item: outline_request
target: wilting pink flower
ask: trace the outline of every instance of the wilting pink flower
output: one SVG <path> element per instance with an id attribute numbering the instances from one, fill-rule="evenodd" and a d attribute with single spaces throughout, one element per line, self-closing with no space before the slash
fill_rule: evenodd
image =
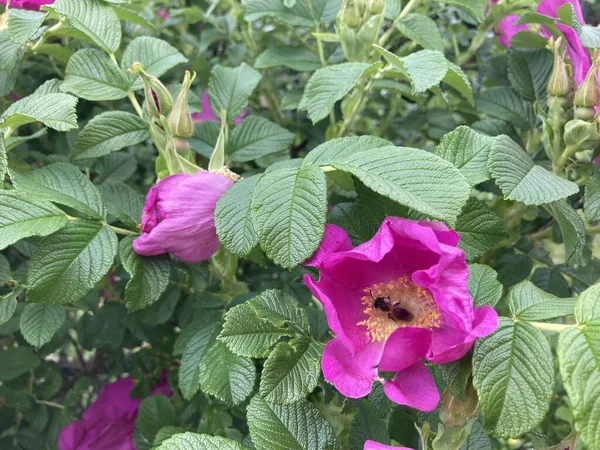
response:
<path id="1" fill-rule="evenodd" d="M 136 253 L 146 256 L 170 253 L 182 260 L 189 262 L 198 262 L 209 259 L 220 247 L 220 242 L 217 236 L 214 219 L 214 212 L 218 200 L 234 184 L 229 179 L 216 173 L 202 171 L 193 175 L 187 174 L 176 174 L 163 179 L 150 190 L 147 196 L 142 218 L 142 235 L 133 242 L 133 247 Z"/>
<path id="2" fill-rule="evenodd" d="M 371 440 L 367 440 L 364 444 L 364 446 L 363 450 L 412 450 L 412 449 L 405 447 L 391 446 L 379 443 Z"/>
<path id="3" fill-rule="evenodd" d="M 158 15 L 162 17 L 162 19 L 166 21 L 169 17 L 169 15 L 167 11 L 163 8 L 160 8 L 157 13 L 158 13 Z"/>
<path id="4" fill-rule="evenodd" d="M 202 107 L 202 113 L 193 113 L 192 117 L 195 122 L 200 122 L 211 121 L 220 122 L 220 118 L 217 118 L 213 113 L 210 104 L 210 102 L 207 89 L 203 93 L 201 101 Z M 240 115 L 233 120 L 233 124 L 239 124 L 243 120 L 247 113 L 247 110 L 244 109 L 240 114 Z"/>
<path id="5" fill-rule="evenodd" d="M 500 44 L 506 47 L 511 47 L 510 42 L 514 35 L 521 31 L 528 30 L 528 26 L 525 24 L 514 24 L 519 19 L 520 15 L 507 15 L 503 20 L 499 22 L 496 28 L 498 40 L 499 40 Z"/>
<path id="6" fill-rule="evenodd" d="M 11 0 L 10 4 L 10 8 L 31 10 L 38 11 L 43 5 L 53 4 L 55 0 Z M 7 4 L 7 0 L 0 0 L 0 3 L 5 5 Z"/>
<path id="7" fill-rule="evenodd" d="M 556 25 L 564 36 L 567 46 L 567 54 L 573 67 L 575 80 L 577 84 L 581 84 L 585 78 L 591 66 L 591 58 L 589 53 L 583 46 L 579 37 L 574 29 L 564 24 L 556 23 Z M 542 0 L 537 9 L 538 13 L 558 19 L 558 9 L 568 2 L 573 5 L 578 21 L 583 24 L 584 20 L 579 0 Z M 551 37 L 549 31 L 544 27 L 542 27 L 541 34 L 545 37 Z"/>
<path id="8" fill-rule="evenodd" d="M 71 423 L 62 429 L 58 444 L 59 450 L 98 450 L 102 449 L 121 450 L 135 450 L 133 439 L 136 418 L 142 400 L 131 398 L 130 394 L 135 382 L 128 377 L 106 385 L 100 392 L 96 401 L 84 412 L 82 420 Z M 159 395 L 171 396 L 172 392 L 165 379 L 152 391 L 151 395 Z"/>
<path id="9" fill-rule="evenodd" d="M 497 313 L 489 306 L 474 308 L 467 286 L 468 270 L 463 250 L 457 248 L 459 235 L 440 223 L 387 217 L 372 239 L 354 248 L 346 232 L 337 226 L 327 225 L 323 240 L 318 250 L 306 264 L 320 269 L 319 281 L 305 274 L 304 283 L 322 304 L 330 327 L 336 337 L 325 346 L 322 362 L 323 375 L 346 397 L 359 398 L 369 394 L 375 380 L 384 382 L 384 392 L 392 401 L 426 411 L 434 410 L 440 398 L 434 379 L 422 359 L 438 364 L 454 361 L 465 355 L 477 338 L 490 334 L 497 326 Z M 377 371 L 397 373 L 392 380 L 382 381 Z"/>

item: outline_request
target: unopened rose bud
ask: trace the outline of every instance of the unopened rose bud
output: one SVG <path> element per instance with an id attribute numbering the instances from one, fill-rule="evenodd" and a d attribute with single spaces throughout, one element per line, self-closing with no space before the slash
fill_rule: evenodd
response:
<path id="1" fill-rule="evenodd" d="M 382 13 L 385 7 L 385 1 L 383 0 L 370 0 L 369 5 L 369 11 L 371 14 L 376 15 Z"/>
<path id="2" fill-rule="evenodd" d="M 576 91 L 574 102 L 575 106 L 581 107 L 592 108 L 600 104 L 600 94 L 598 84 L 598 60 L 592 66 L 583 82 Z"/>
<path id="3" fill-rule="evenodd" d="M 561 97 L 565 97 L 575 88 L 573 77 L 569 68 L 565 63 L 561 55 L 562 36 L 550 44 L 554 53 L 554 67 L 548 83 L 548 93 L 553 96 Z"/>
<path id="4" fill-rule="evenodd" d="M 186 71 L 184 80 L 180 91 L 173 108 L 168 117 L 168 122 L 171 133 L 175 136 L 184 137 L 191 137 L 194 133 L 194 125 L 188 105 L 188 93 L 196 76 L 195 72 L 191 75 L 189 71 Z"/>
<path id="5" fill-rule="evenodd" d="M 170 93 L 161 81 L 154 76 L 149 74 L 143 70 L 143 65 L 136 61 L 128 71 L 129 72 L 137 74 L 141 76 L 143 80 L 146 104 L 146 107 L 151 115 L 158 118 L 162 115 L 166 116 L 171 112 L 173 105 L 173 101 Z"/>
<path id="6" fill-rule="evenodd" d="M 359 26 L 362 22 L 362 10 L 361 5 L 355 0 L 346 0 L 338 18 L 338 22 L 340 25 L 344 25 L 351 28 L 355 28 Z"/>

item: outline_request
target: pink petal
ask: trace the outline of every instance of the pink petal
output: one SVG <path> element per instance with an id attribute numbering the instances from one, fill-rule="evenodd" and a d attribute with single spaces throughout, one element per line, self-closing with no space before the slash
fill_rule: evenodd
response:
<path id="1" fill-rule="evenodd" d="M 412 450 L 412 449 L 404 447 L 392 446 L 387 445 L 376 442 L 371 440 L 367 440 L 364 444 L 363 450 Z"/>
<path id="2" fill-rule="evenodd" d="M 429 329 L 413 327 L 404 327 L 398 329 L 387 339 L 379 365 L 379 370 L 386 372 L 397 372 L 406 369 L 416 363 L 427 354 L 432 341 L 432 333 Z"/>
<path id="3" fill-rule="evenodd" d="M 423 411 L 433 411 L 439 402 L 440 396 L 433 377 L 428 368 L 421 362 L 417 362 L 412 366 L 398 373 L 391 381 L 387 381 L 384 385 L 384 391 L 387 397 L 396 403 L 408 406 Z"/>
<path id="4" fill-rule="evenodd" d="M 320 268 L 324 260 L 328 258 L 331 254 L 351 250 L 353 246 L 347 233 L 341 228 L 335 225 L 327 224 L 325 227 L 325 233 L 318 249 L 304 264 L 306 266 Z"/>
<path id="5" fill-rule="evenodd" d="M 526 24 L 522 24 L 516 25 L 515 22 L 519 19 L 520 15 L 507 15 L 503 20 L 499 22 L 496 28 L 498 40 L 499 40 L 500 44 L 506 47 L 511 47 L 510 43 L 512 38 L 516 34 L 520 31 L 524 31 L 529 29 Z"/>
<path id="6" fill-rule="evenodd" d="M 558 18 L 558 9 L 567 3 L 571 3 L 574 7 L 575 12 L 578 19 L 581 24 L 585 23 L 583 16 L 582 11 L 579 0 L 542 0 L 539 4 L 537 8 L 537 12 L 548 16 Z"/>
<path id="7" fill-rule="evenodd" d="M 567 54 L 573 67 L 575 80 L 578 85 L 582 83 L 586 76 L 591 66 L 591 59 L 589 53 L 583 46 L 579 37 L 573 28 L 558 23 L 557 26 L 564 36 L 567 46 Z"/>

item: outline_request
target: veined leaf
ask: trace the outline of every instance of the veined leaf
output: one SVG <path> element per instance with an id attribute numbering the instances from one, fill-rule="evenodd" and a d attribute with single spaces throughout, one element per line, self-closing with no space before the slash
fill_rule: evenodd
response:
<path id="1" fill-rule="evenodd" d="M 403 34 L 418 44 L 425 49 L 428 49 L 443 52 L 444 46 L 441 35 L 435 22 L 427 16 L 421 14 L 413 13 L 407 15 L 396 23 L 396 28 Z"/>
<path id="2" fill-rule="evenodd" d="M 216 117 L 220 117 L 220 110 L 223 109 L 227 110 L 226 118 L 229 123 L 239 116 L 247 105 L 250 96 L 262 78 L 261 74 L 243 62 L 241 65 L 235 68 L 228 68 L 221 66 L 217 66 L 212 70 L 209 85 L 209 96 L 211 108 Z"/>
<path id="3" fill-rule="evenodd" d="M 539 49 L 532 51 L 510 51 L 508 61 L 508 76 L 512 86 L 516 90 L 525 98 L 531 101 L 543 101 L 546 96 L 546 89 L 553 65 L 553 60 L 552 53 L 546 49 Z"/>
<path id="4" fill-rule="evenodd" d="M 173 435 L 161 443 L 157 450 L 191 450 L 195 449 L 210 450 L 249 450 L 248 448 L 233 440 L 218 436 L 212 436 L 188 432 Z"/>
<path id="5" fill-rule="evenodd" d="M 97 186 L 107 203 L 108 213 L 130 227 L 135 228 L 141 221 L 141 217 L 144 204 L 144 197 L 128 185 L 121 183 L 107 183 Z"/>
<path id="6" fill-rule="evenodd" d="M 283 22 L 293 26 L 312 27 L 319 22 L 324 23 L 330 22 L 334 20 L 340 8 L 341 0 L 314 0 L 309 4 L 302 1 L 295 1 L 290 8 L 286 3 L 286 0 L 248 0 L 244 19 L 249 22 L 255 21 L 265 17 L 273 17 Z"/>
<path id="7" fill-rule="evenodd" d="M 198 328 L 189 340 L 183 352 L 179 374 L 179 387 L 185 399 L 190 400 L 194 397 L 200 386 L 200 364 L 205 356 L 216 328 L 216 323 L 207 322 Z"/>
<path id="8" fill-rule="evenodd" d="M 584 202 L 584 208 L 586 216 L 590 221 L 600 220 L 600 173 L 591 176 L 586 184 Z"/>
<path id="9" fill-rule="evenodd" d="M 256 116 L 252 116 L 247 118 L 239 125 L 234 130 L 231 135 L 231 140 L 229 144 L 229 153 L 233 162 L 245 162 L 254 160 L 273 153 L 281 152 L 289 148 L 294 139 L 295 135 L 284 128 L 264 118 Z"/>
<path id="10" fill-rule="evenodd" d="M 488 266 L 477 264 L 470 264 L 469 268 L 468 289 L 473 299 L 474 306 L 479 306 L 488 305 L 492 307 L 496 305 L 502 296 L 503 289 L 502 285 L 497 279 L 497 274 L 495 270 Z"/>
<path id="11" fill-rule="evenodd" d="M 306 47 L 283 45 L 277 45 L 268 48 L 257 57 L 254 67 L 258 69 L 282 66 L 288 67 L 297 71 L 314 71 L 322 67 L 319 56 Z"/>
<path id="12" fill-rule="evenodd" d="M 17 44 L 22 45 L 36 34 L 47 16 L 47 13 L 22 9 L 10 8 L 8 16 L 8 35 L 13 42 Z"/>
<path id="13" fill-rule="evenodd" d="M 447 84 L 453 88 L 457 91 L 473 106 L 474 104 L 474 98 L 472 89 L 471 84 L 467 76 L 460 67 L 448 61 L 448 70 L 446 74 L 443 79 L 443 82 Z"/>
<path id="14" fill-rule="evenodd" d="M 466 204 L 458 217 L 454 228 L 460 235 L 459 247 L 465 250 L 466 256 L 468 260 L 472 260 L 482 255 L 503 239 L 508 236 L 508 232 L 500 217 L 483 202 L 475 198 L 470 198 Z"/>
<path id="15" fill-rule="evenodd" d="M 488 3 L 487 0 L 444 0 L 445 3 L 456 6 L 459 8 L 464 10 L 474 17 L 478 22 L 482 22 L 484 18 L 485 13 L 488 7 Z"/>
<path id="16" fill-rule="evenodd" d="M 9 321 L 13 316 L 17 307 L 17 299 L 18 295 L 23 291 L 15 288 L 15 290 L 11 292 L 3 297 L 0 297 L 0 325 L 2 325 Z"/>
<path id="17" fill-rule="evenodd" d="M 20 328 L 24 338 L 30 344 L 36 347 L 40 347 L 49 342 L 53 336 L 62 326 L 66 318 L 65 310 L 61 306 L 53 305 L 28 304 L 23 311 L 20 317 Z"/>
<path id="18" fill-rule="evenodd" d="M 291 322 L 308 334 L 310 330 L 306 313 L 303 309 L 298 307 L 297 301 L 291 296 L 279 290 L 270 289 L 265 291 L 261 294 L 244 303 L 262 319 L 266 320 L 274 325 L 278 327 L 283 327 Z"/>
<path id="19" fill-rule="evenodd" d="M 40 357 L 32 351 L 32 348 L 28 347 L 12 347 L 0 352 L 0 382 L 6 382 L 14 379 L 26 373 L 40 365 Z"/>
<path id="20" fill-rule="evenodd" d="M 142 434 L 149 442 L 153 442 L 158 430 L 165 426 L 175 425 L 175 408 L 169 399 L 163 395 L 159 394 L 146 397 L 141 403 L 135 423 L 136 428 L 138 428 Z"/>
<path id="21" fill-rule="evenodd" d="M 508 295 L 508 304 L 511 312 L 516 319 L 527 321 L 536 321 L 553 319 L 559 317 L 573 314 L 575 304 L 575 300 L 571 298 L 559 298 L 542 290 L 529 281 L 524 281 L 510 288 Z"/>
<path id="22" fill-rule="evenodd" d="M 507 87 L 495 87 L 485 90 L 475 101 L 476 109 L 481 112 L 490 116 L 510 122 L 518 128 L 527 129 L 531 128 L 535 122 L 536 118 L 533 112 L 533 104 L 519 97 L 515 91 Z"/>
<path id="23" fill-rule="evenodd" d="M 565 201 L 557 201 L 545 207 L 555 218 L 559 225 L 563 238 L 565 250 L 565 260 L 568 265 L 585 264 L 584 254 L 587 241 L 587 235 L 584 222 L 577 212 Z"/>
<path id="24" fill-rule="evenodd" d="M 52 93 L 45 95 L 35 95 L 35 93 L 12 104 L 0 117 L 0 129 L 10 127 L 15 128 L 30 123 L 41 122 L 48 127 L 60 131 L 67 131 L 71 129 L 78 128 L 76 110 L 78 99 L 72 95 L 61 93 Z"/>

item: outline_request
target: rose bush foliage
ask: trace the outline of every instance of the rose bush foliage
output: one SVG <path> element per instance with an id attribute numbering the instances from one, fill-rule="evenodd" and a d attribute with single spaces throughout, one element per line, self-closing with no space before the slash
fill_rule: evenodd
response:
<path id="1" fill-rule="evenodd" d="M 600 5 L 580 0 L 9 0 L 0 5 L 0 371 L 0 449 L 161 449 L 355 450 L 397 449 L 600 449 L 600 245 L 600 154 L 598 61 Z"/>

